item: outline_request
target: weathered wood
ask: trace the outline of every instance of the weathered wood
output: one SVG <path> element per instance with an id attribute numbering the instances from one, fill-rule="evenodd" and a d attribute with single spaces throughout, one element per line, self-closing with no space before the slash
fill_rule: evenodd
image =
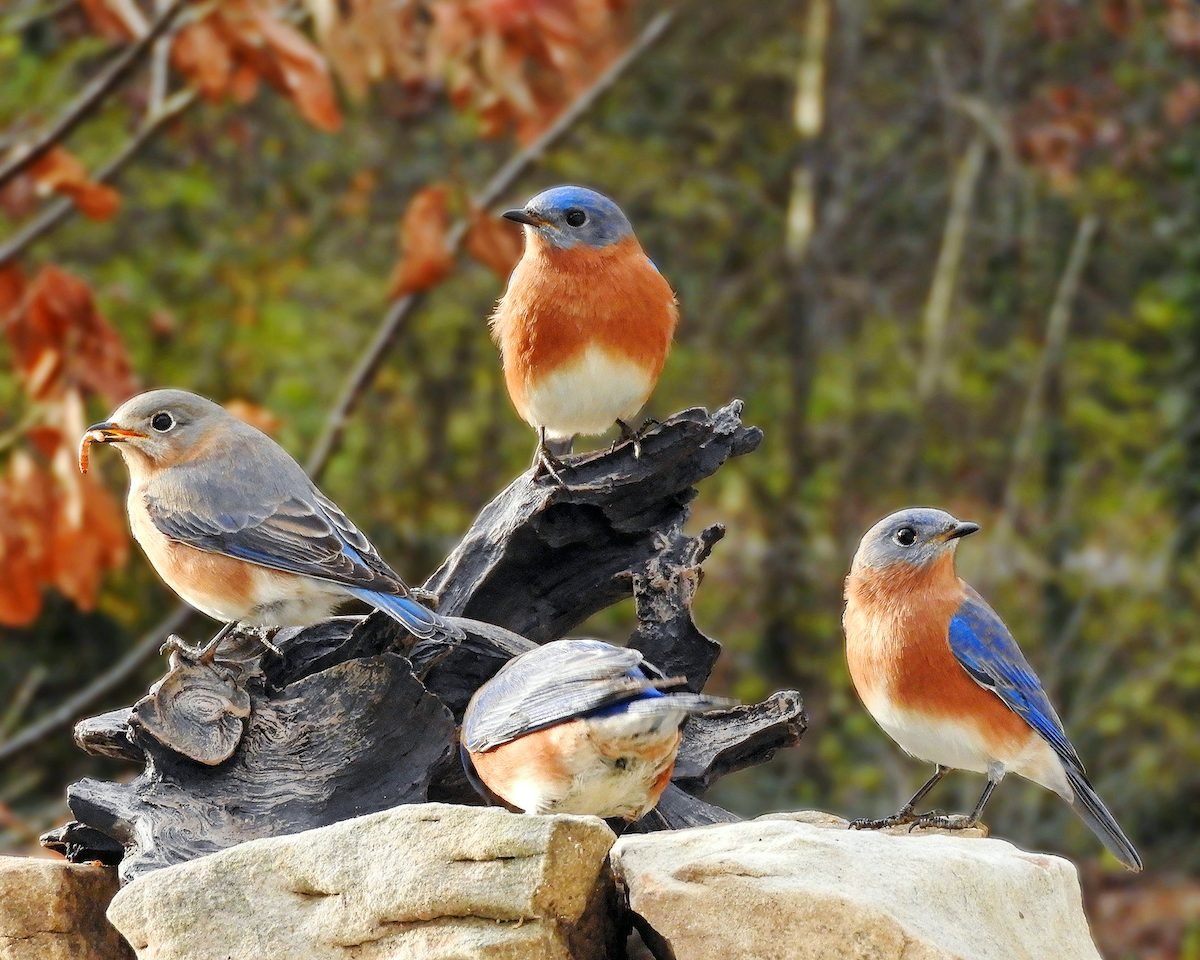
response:
<path id="1" fill-rule="evenodd" d="M 629 641 L 666 673 L 686 676 L 692 689 L 702 689 L 721 648 L 695 625 L 691 609 L 703 562 L 725 531 L 716 525 L 692 537 L 683 530 L 696 484 L 731 457 L 754 450 L 762 434 L 740 423 L 741 404 L 737 401 L 709 416 L 704 410 L 685 410 L 645 436 L 639 460 L 629 446 L 573 459 L 564 474 L 568 487 L 520 476 L 485 507 L 450 557 L 425 586 L 439 596 L 439 611 L 461 627 L 467 638 L 457 645 L 417 642 L 385 615 L 334 618 L 311 627 L 278 631 L 271 641 L 280 653 L 268 652 L 252 633 L 234 633 L 210 667 L 173 654 L 168 672 L 135 707 L 81 722 L 76 740 L 87 752 L 139 762 L 144 771 L 128 784 L 84 780 L 68 789 L 68 803 L 77 821 L 47 835 L 44 842 L 74 858 L 110 858 L 121 845 L 123 879 L 257 837 L 295 832 L 398 804 L 435 799 L 480 804 L 457 762 L 456 725 L 472 693 L 514 655 L 565 633 L 598 610 L 633 594 L 639 621 Z M 799 694 L 787 690 L 762 703 L 692 720 L 686 727 L 676 781 L 655 813 L 635 828 L 660 829 L 737 819 L 693 796 L 724 774 L 764 759 L 797 741 L 805 727 Z"/>

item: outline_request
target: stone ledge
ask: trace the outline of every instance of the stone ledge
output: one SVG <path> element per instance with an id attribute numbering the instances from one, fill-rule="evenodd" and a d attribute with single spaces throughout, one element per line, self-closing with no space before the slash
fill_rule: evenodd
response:
<path id="1" fill-rule="evenodd" d="M 611 864 L 645 940 L 660 960 L 823 960 L 830 957 L 864 960 L 1098 960 L 1083 910 L 1075 866 L 1060 857 L 1025 852 L 1004 841 L 930 831 L 852 832 L 840 818 L 805 812 L 772 816 L 750 822 L 651 835 L 622 837 L 612 851 Z"/>

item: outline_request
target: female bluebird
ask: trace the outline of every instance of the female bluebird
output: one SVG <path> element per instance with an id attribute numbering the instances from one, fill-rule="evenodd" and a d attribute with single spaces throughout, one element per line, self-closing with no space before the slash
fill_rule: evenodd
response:
<path id="1" fill-rule="evenodd" d="M 1014 772 L 1059 794 L 1119 860 L 1134 871 L 1143 867 L 1139 856 L 1088 781 L 1084 768 L 1033 670 L 1002 621 L 977 592 L 956 575 L 954 563 L 958 539 L 978 531 L 978 525 L 930 508 L 909 508 L 882 519 L 862 539 L 846 582 L 845 630 L 849 670 L 857 692 L 874 719 L 908 754 L 936 765 L 935 773 L 897 814 L 880 820 L 855 820 L 850 826 L 870 829 L 904 822 L 959 830 L 976 824 L 993 790 L 1007 772 Z M 914 807 L 951 768 L 987 774 L 988 781 L 972 813 L 964 818 L 914 813 Z"/>
<path id="2" fill-rule="evenodd" d="M 538 194 L 521 209 L 507 211 L 503 217 L 525 225 L 526 247 L 492 316 L 492 333 L 501 350 L 508 392 L 520 416 L 539 433 L 534 460 L 534 477 L 544 469 L 562 483 L 547 441 L 565 441 L 560 448 L 568 450 L 575 434 L 597 435 L 618 424 L 625 439 L 632 439 L 639 455 L 638 437 L 626 424 L 645 404 L 659 379 L 679 316 L 672 288 L 646 255 L 621 209 L 609 198 L 580 186 L 560 186 Z"/>
<path id="3" fill-rule="evenodd" d="M 115 411 L 109 420 L 88 428 L 81 445 L 81 468 L 89 443 L 117 444 L 131 476 L 127 504 L 132 533 L 163 581 L 192 607 L 227 625 L 201 652 L 210 661 L 218 643 L 236 622 L 258 626 L 304 626 L 325 618 L 342 602 L 355 597 L 389 614 L 417 638 L 459 638 L 462 632 L 412 598 L 412 592 L 333 502 L 318 490 L 302 469 L 275 441 L 207 399 L 179 390 L 156 390 L 133 397 Z"/>
<path id="4" fill-rule="evenodd" d="M 480 793 L 529 814 L 572 813 L 637 820 L 654 808 L 671 777 L 684 723 L 692 713 L 722 708 L 731 702 L 698 694 L 662 691 L 685 681 L 662 678 L 636 650 L 616 647 L 594 639 L 567 639 L 548 643 L 515 657 L 475 693 L 464 715 L 461 737 L 464 766 Z"/>

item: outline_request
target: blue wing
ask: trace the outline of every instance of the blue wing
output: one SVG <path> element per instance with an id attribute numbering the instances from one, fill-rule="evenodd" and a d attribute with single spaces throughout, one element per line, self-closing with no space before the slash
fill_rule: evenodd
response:
<path id="1" fill-rule="evenodd" d="M 1064 762 L 1083 772 L 1083 766 L 1032 668 L 1001 619 L 978 593 L 966 585 L 966 597 L 949 623 L 949 643 L 954 656 L 976 682 L 993 692 L 1047 741 Z"/>

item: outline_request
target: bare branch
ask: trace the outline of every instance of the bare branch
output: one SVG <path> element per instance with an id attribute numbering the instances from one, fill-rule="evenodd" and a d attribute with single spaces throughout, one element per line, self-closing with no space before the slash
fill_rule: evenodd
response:
<path id="1" fill-rule="evenodd" d="M 179 116 L 197 101 L 198 97 L 194 90 L 181 91 L 166 101 L 161 111 L 149 117 L 133 136 L 109 162 L 94 172 L 96 182 L 109 182 L 143 149 L 164 126 Z M 34 243 L 78 211 L 75 204 L 67 198 L 60 198 L 49 205 L 20 229 L 0 247 L 0 267 L 17 258 Z"/>
<path id="2" fill-rule="evenodd" d="M 150 25 L 146 32 L 122 51 L 100 74 L 91 81 L 55 122 L 28 145 L 15 147 L 9 159 L 0 166 L 0 188 L 62 141 L 81 123 L 98 108 L 132 71 L 149 51 L 158 37 L 163 34 L 185 4 L 187 0 L 174 0 Z"/>
<path id="3" fill-rule="evenodd" d="M 996 535 L 1002 537 L 1011 530 L 1016 510 L 1017 490 L 1021 479 L 1025 474 L 1038 430 L 1044 395 L 1050 378 L 1062 359 L 1073 309 L 1084 269 L 1090 256 L 1092 245 L 1100 224 L 1099 217 L 1089 213 L 1080 220 L 1047 317 L 1045 343 L 1027 395 L 1013 448 L 1012 460 L 1004 492 L 1002 511 L 996 526 Z"/>
<path id="4" fill-rule="evenodd" d="M 676 17 L 674 10 L 661 12 L 649 22 L 632 45 L 533 142 L 503 165 L 474 198 L 478 207 L 489 206 L 597 101 L 640 56 L 663 36 Z M 82 711 L 121 683 L 157 651 L 166 635 L 181 628 L 191 611 L 181 604 L 163 621 L 148 631 L 122 659 L 106 672 L 49 713 L 0 744 L 0 761 L 10 758 L 56 730 L 71 724 Z M 420 293 L 397 300 L 385 314 L 376 333 L 346 383 L 306 464 L 314 479 L 321 474 L 336 449 L 349 417 L 379 370 L 388 351 L 406 321 L 424 297 Z M 168 120 L 186 110 L 197 98 L 190 90 L 169 101 L 163 112 L 150 120 L 112 162 L 95 175 L 101 182 L 114 175 Z M 75 207 L 68 201 L 57 202 L 0 248 L 0 266 L 14 257 L 72 213 Z M 454 251 L 461 247 L 467 225 L 458 223 L 449 238 Z"/>
<path id="5" fill-rule="evenodd" d="M 115 689 L 123 682 L 160 647 L 166 636 L 182 628 L 191 613 L 190 609 L 181 604 L 166 617 L 146 632 L 124 656 L 90 683 L 69 697 L 54 709 L 20 731 L 10 739 L 0 744 L 0 762 L 6 761 L 52 732 L 73 723 L 83 711 L 101 697 Z"/>
<path id="6" fill-rule="evenodd" d="M 988 141 L 983 133 L 975 133 L 955 173 L 943 237 L 923 315 L 924 337 L 924 350 L 918 378 L 918 395 L 923 404 L 928 401 L 940 384 L 945 347 L 952 305 L 973 208 L 975 195 L 988 151 Z"/>
<path id="7" fill-rule="evenodd" d="M 475 207 L 486 208 L 495 203 L 529 167 L 538 161 L 547 149 L 567 132 L 635 62 L 663 36 L 677 17 L 674 9 L 659 13 L 649 22 L 630 46 L 584 91 L 573 101 L 539 137 L 508 160 L 473 198 Z M 348 420 L 379 371 L 386 356 L 408 318 L 424 299 L 423 292 L 401 297 L 390 306 L 344 387 L 306 464 L 307 471 L 315 479 L 321 475 L 340 443 Z M 452 229 L 447 241 L 452 253 L 458 252 L 466 236 L 467 224 L 461 220 Z"/>

